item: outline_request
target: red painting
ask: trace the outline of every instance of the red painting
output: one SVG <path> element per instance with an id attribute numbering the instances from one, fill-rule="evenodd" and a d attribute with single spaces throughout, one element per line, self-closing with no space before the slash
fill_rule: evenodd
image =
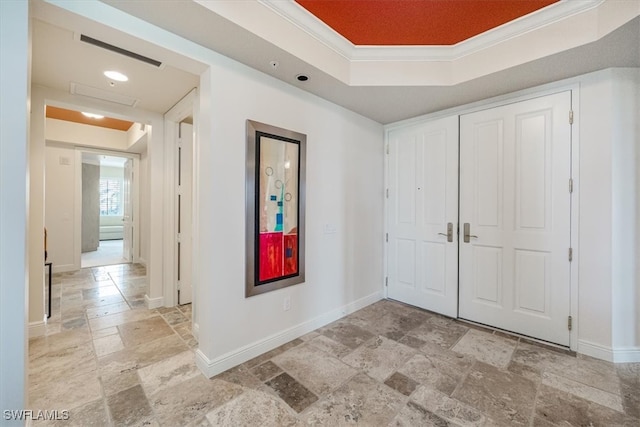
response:
<path id="1" fill-rule="evenodd" d="M 297 234 L 288 234 L 284 236 L 284 275 L 289 275 L 298 273 L 298 259 L 297 248 L 298 246 L 297 241 L 298 237 Z"/>
<path id="2" fill-rule="evenodd" d="M 283 275 L 283 233 L 279 232 L 273 232 L 271 233 L 260 233 L 259 246 L 259 281 L 263 281 L 280 277 Z"/>

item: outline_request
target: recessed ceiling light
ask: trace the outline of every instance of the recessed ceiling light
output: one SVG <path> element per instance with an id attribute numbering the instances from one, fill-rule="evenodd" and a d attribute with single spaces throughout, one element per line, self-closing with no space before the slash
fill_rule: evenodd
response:
<path id="1" fill-rule="evenodd" d="M 308 76 L 304 74 L 298 74 L 296 77 L 297 80 L 301 82 L 305 82 L 309 80 L 309 76 Z"/>
<path id="2" fill-rule="evenodd" d="M 83 115 L 89 118 L 96 119 L 101 119 L 105 117 L 102 115 L 86 112 L 82 112 Z"/>
<path id="3" fill-rule="evenodd" d="M 122 73 L 121 73 L 117 71 L 106 71 L 105 70 L 104 75 L 110 79 L 115 80 L 120 82 L 124 82 L 128 81 L 128 77 Z"/>

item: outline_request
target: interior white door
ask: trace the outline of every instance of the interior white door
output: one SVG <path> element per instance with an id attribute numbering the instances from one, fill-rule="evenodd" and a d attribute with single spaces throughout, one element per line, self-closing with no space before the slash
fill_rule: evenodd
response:
<path id="1" fill-rule="evenodd" d="M 193 143 L 193 126 L 186 123 L 180 123 L 177 148 L 178 167 L 177 172 L 177 246 L 176 250 L 177 258 L 178 304 L 192 303 L 192 187 Z"/>
<path id="2" fill-rule="evenodd" d="M 570 313 L 570 228 L 571 128 L 569 120 L 571 105 L 571 92 L 565 92 L 460 116 L 460 294 L 459 317 L 563 345 L 569 345 L 568 317 Z M 469 243 L 464 237 L 465 224 L 469 224 Z"/>
<path id="3" fill-rule="evenodd" d="M 458 295 L 457 291 L 458 247 L 457 225 L 458 217 L 458 115 L 411 127 L 391 131 L 388 138 L 389 150 L 388 237 L 388 297 L 416 306 L 452 317 L 457 317 Z"/>
<path id="4" fill-rule="evenodd" d="M 127 159 L 124 164 L 123 191 L 123 258 L 128 262 L 132 262 L 133 258 L 133 235 L 134 225 L 132 195 L 133 171 L 133 159 Z"/>

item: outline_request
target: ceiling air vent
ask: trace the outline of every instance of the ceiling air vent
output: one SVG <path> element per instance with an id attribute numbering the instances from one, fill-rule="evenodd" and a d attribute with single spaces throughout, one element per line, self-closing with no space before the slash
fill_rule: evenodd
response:
<path id="1" fill-rule="evenodd" d="M 110 44 L 90 37 L 83 34 L 80 35 L 80 40 L 86 43 L 111 51 L 146 63 L 152 65 L 159 68 L 162 64 L 162 62 L 153 59 Z"/>
<path id="2" fill-rule="evenodd" d="M 111 92 L 77 83 L 71 82 L 70 85 L 70 90 L 71 94 L 80 95 L 92 98 L 128 106 L 133 107 L 138 103 L 138 99 L 132 97 Z"/>

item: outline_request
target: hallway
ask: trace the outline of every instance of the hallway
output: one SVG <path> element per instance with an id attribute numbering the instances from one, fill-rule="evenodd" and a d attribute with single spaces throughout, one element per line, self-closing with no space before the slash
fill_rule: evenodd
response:
<path id="1" fill-rule="evenodd" d="M 208 380 L 194 365 L 195 338 L 191 335 L 191 305 L 153 310 L 144 309 L 145 269 L 139 265 L 119 265 L 81 270 L 74 274 L 55 274 L 53 314 L 46 336 L 29 341 L 29 396 L 32 409 L 69 411 L 70 420 L 56 423 L 62 426 L 187 425 L 270 426 L 303 425 L 426 426 L 473 425 L 638 425 L 640 421 L 640 364 L 613 364 L 543 346 L 518 338 L 480 328 L 385 299 Z"/>

